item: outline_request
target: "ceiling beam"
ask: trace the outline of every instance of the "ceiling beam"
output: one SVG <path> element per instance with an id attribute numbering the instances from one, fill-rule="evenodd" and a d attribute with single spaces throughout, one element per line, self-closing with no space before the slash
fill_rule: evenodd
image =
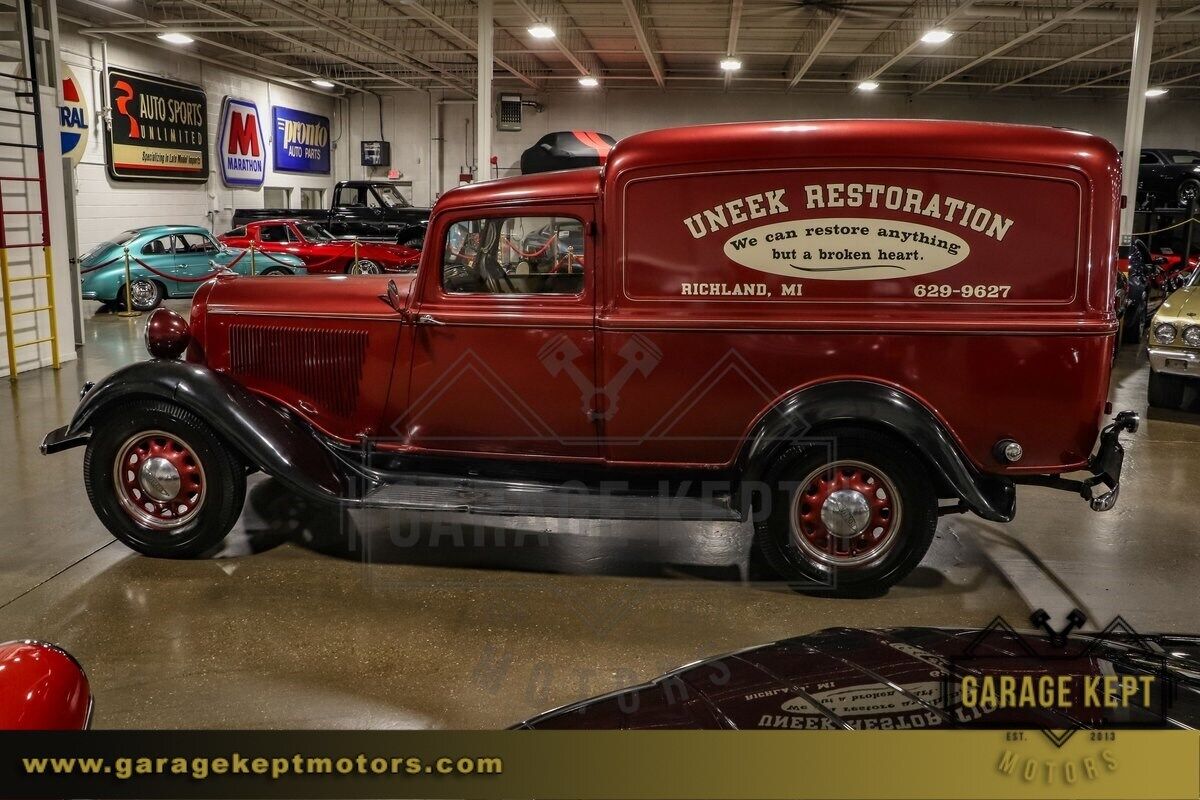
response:
<path id="1" fill-rule="evenodd" d="M 478 53 L 477 41 L 451 24 L 436 13 L 415 0 L 409 0 L 397 7 L 392 5 L 391 0 L 384 0 L 388 5 L 408 18 L 422 21 L 461 46 L 464 53 L 474 56 Z M 498 56 L 494 56 L 494 63 L 535 90 L 541 88 L 534 80 L 512 64 Z"/>
<path id="2" fill-rule="evenodd" d="M 643 16 L 646 4 L 644 0 L 622 0 L 628 18 L 638 44 L 647 62 L 652 75 L 660 88 L 665 88 L 665 72 L 663 62 L 658 50 L 658 44 L 653 30 L 648 30 L 643 22 Z"/>
<path id="3" fill-rule="evenodd" d="M 1102 0 L 1085 0 L 1065 11 L 1020 34 L 972 61 L 958 67 L 928 83 L 915 93 L 921 94 L 1021 44 L 1026 41 L 1036 37 L 1042 33 L 1063 23 L 1092 6 L 1098 4 Z"/>
<path id="4" fill-rule="evenodd" d="M 920 43 L 920 37 L 929 29 L 943 27 L 962 14 L 972 4 L 972 0 L 922 0 L 913 5 L 902 17 L 864 49 L 864 55 L 888 54 L 886 60 L 878 65 L 864 65 L 858 60 L 850 67 L 850 74 L 855 81 L 875 80 L 894 65 L 909 55 Z"/>
<path id="5" fill-rule="evenodd" d="M 591 45 L 562 5 L 556 0 L 512 0 L 513 4 L 528 18 L 529 23 L 543 22 L 554 28 L 556 35 L 550 42 L 572 65 L 578 72 L 580 77 L 590 75 L 600 78 L 602 70 L 599 61 L 582 51 L 591 49 Z"/>
<path id="6" fill-rule="evenodd" d="M 836 33 L 844 19 L 842 15 L 838 14 L 832 17 L 809 49 L 804 60 L 789 77 L 788 90 L 793 89 L 803 78 Z M 810 29 L 805 31 L 804 37 L 810 37 L 814 31 Z"/>
<path id="7" fill-rule="evenodd" d="M 730 7 L 730 17 L 726 51 L 726 57 L 736 57 L 737 51 L 737 46 L 741 23 L 741 19 L 744 8 L 744 0 L 731 0 Z M 723 83 L 726 90 L 730 87 L 733 77 L 733 71 L 726 69 Z"/>
<path id="8" fill-rule="evenodd" d="M 1073 62 L 1133 38 L 1134 33 L 1131 31 L 1126 34 L 1111 38 L 1101 43 L 1054 62 L 1024 75 L 999 85 L 990 90 L 994 92 L 1009 88 L 1031 78 Z M 1196 4 L 1185 9 L 1162 17 L 1155 22 L 1155 27 L 1164 23 L 1179 20 L 1199 10 L 1200 4 Z"/>
<path id="9" fill-rule="evenodd" d="M 251 31 L 270 35 L 301 47 L 308 51 L 313 51 L 382 78 L 391 83 L 408 89 L 419 90 L 418 86 L 383 72 L 363 63 L 316 44 L 273 29 L 243 15 L 211 4 L 203 0 L 181 0 L 186 3 L 226 18 L 246 23 Z"/>
<path id="10" fill-rule="evenodd" d="M 1122 76 L 1131 72 L 1131 67 L 1126 67 L 1066 88 L 1062 92 L 1067 93 L 1092 86 L 1096 84 Z M 1153 58 L 1150 63 L 1155 64 L 1165 62 L 1200 50 L 1200 44 L 1196 44 L 1174 49 L 1157 58 Z"/>

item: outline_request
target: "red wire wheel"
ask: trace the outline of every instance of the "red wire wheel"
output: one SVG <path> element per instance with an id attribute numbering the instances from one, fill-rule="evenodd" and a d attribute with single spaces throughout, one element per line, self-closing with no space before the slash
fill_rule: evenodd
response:
<path id="1" fill-rule="evenodd" d="M 183 526 L 195 517 L 202 507 L 207 492 L 203 467 L 190 446 L 177 436 L 158 430 L 134 434 L 118 449 L 113 471 L 113 480 L 120 505 L 137 524 L 147 528 L 166 531 Z"/>
<path id="2" fill-rule="evenodd" d="M 880 470 L 860 461 L 841 460 L 819 467 L 801 481 L 792 497 L 790 522 L 792 543 L 810 559 L 836 567 L 854 567 L 877 561 L 888 552 L 895 543 L 901 526 L 902 502 L 892 480 Z"/>

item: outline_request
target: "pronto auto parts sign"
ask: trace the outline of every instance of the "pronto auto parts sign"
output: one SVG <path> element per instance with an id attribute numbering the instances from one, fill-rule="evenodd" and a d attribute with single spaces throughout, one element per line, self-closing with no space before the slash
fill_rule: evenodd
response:
<path id="1" fill-rule="evenodd" d="M 207 98 L 201 87 L 120 69 L 109 69 L 107 87 L 112 119 L 106 140 L 106 152 L 109 174 L 116 180 L 147 180 L 203 182 L 209 178 L 208 147 Z"/>
<path id="2" fill-rule="evenodd" d="M 330 120 L 326 117 L 285 107 L 273 106 L 273 153 L 275 170 L 281 171 L 329 174 L 331 170 Z"/>
<path id="3" fill-rule="evenodd" d="M 257 108 L 254 102 L 226 97 L 222 104 L 221 123 L 217 146 L 217 155 L 223 182 L 229 187 L 261 187 L 265 181 L 266 149 Z"/>
<path id="4" fill-rule="evenodd" d="M 58 64 L 58 73 L 61 83 L 63 102 L 59 107 L 60 135 L 61 152 L 64 158 L 69 158 L 73 164 L 78 164 L 87 145 L 89 130 L 89 112 L 80 84 L 68 65 L 60 60 Z"/>

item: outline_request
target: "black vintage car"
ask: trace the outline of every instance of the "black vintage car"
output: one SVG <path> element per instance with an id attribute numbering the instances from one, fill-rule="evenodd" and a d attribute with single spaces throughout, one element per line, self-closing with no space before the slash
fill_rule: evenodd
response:
<path id="1" fill-rule="evenodd" d="M 1139 208 L 1179 207 L 1187 208 L 1192 201 L 1200 201 L 1200 151 L 1179 149 L 1142 149 L 1140 153 L 1137 202 Z"/>
<path id="2" fill-rule="evenodd" d="M 1142 636 L 1119 624 L 1098 633 L 1065 635 L 1022 632 L 995 624 L 984 629 L 901 628 L 874 630 L 843 628 L 828 629 L 699 661 L 637 686 L 551 710 L 512 727 L 519 729 L 832 729 L 1024 728 L 1061 729 L 1117 727 L 1195 727 L 1200 720 L 1200 638 L 1174 635 Z M 1076 689 L 1070 703 L 1014 706 L 984 701 L 989 679 L 1007 675 L 1035 682 L 1066 680 Z M 1100 707 L 1087 701 L 1086 686 L 1119 685 L 1150 687 L 1138 700 L 1119 707 Z"/>

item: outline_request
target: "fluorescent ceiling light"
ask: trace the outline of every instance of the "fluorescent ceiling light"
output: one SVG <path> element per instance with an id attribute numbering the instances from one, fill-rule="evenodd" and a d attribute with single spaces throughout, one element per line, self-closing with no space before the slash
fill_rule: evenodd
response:
<path id="1" fill-rule="evenodd" d="M 726 57 L 719 62 L 720 68 L 725 71 L 734 71 L 739 70 L 742 66 L 742 62 L 738 59 L 734 57 Z"/>
<path id="2" fill-rule="evenodd" d="M 877 90 L 880 85 L 878 82 L 871 80 L 864 80 L 857 85 L 857 89 L 861 91 L 870 92 Z"/>
<path id="3" fill-rule="evenodd" d="M 599 84 L 599 80 L 593 76 L 583 76 L 578 79 L 579 84 L 583 87 L 588 88 L 596 88 Z"/>
<path id="4" fill-rule="evenodd" d="M 528 27 L 528 33 L 533 37 L 537 39 L 550 39 L 555 37 L 555 31 L 549 25 L 542 23 L 538 23 Z"/>
<path id="5" fill-rule="evenodd" d="M 331 89 L 335 87 L 334 83 L 328 80 L 322 79 L 312 79 L 311 82 L 312 84 L 321 88 Z"/>
<path id="6" fill-rule="evenodd" d="M 187 45 L 194 42 L 194 38 L 186 34 L 175 32 L 162 33 L 157 34 L 157 38 L 168 43 L 179 45 Z"/>
<path id="7" fill-rule="evenodd" d="M 1169 90 L 1165 88 L 1157 87 L 1148 89 L 1145 93 L 1145 96 L 1149 98 L 1158 97 L 1166 94 Z"/>
<path id="8" fill-rule="evenodd" d="M 928 31 L 921 37 L 921 41 L 930 44 L 940 44 L 946 42 L 955 35 L 949 31 L 938 29 L 933 29 Z"/>

